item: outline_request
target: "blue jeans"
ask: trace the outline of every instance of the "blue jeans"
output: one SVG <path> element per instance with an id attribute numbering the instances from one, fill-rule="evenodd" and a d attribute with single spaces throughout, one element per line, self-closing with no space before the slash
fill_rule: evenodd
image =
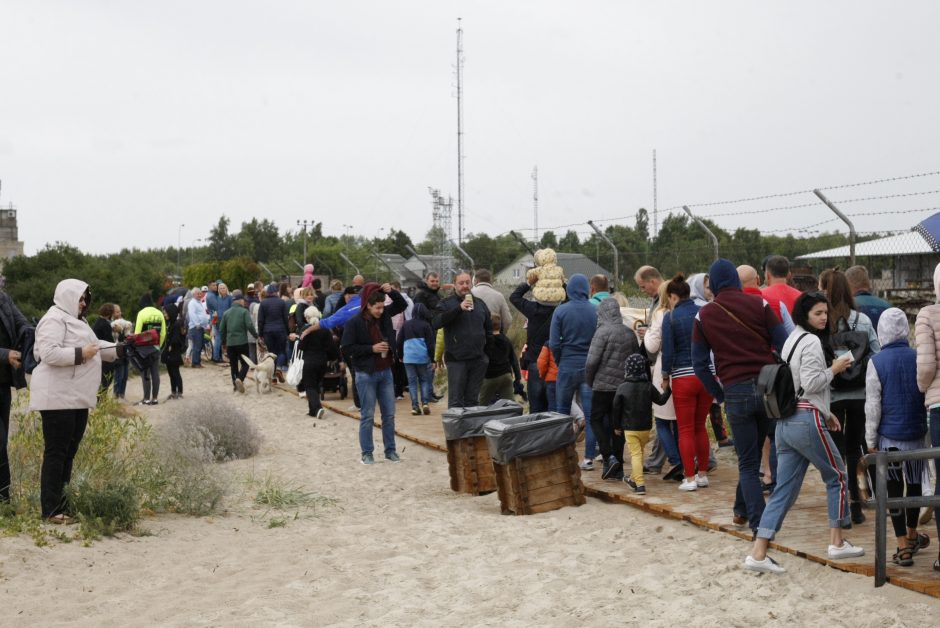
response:
<path id="1" fill-rule="evenodd" d="M 727 419 L 733 433 L 735 450 L 738 456 L 739 477 L 733 511 L 736 515 L 747 516 L 750 528 L 755 531 L 759 526 L 765 505 L 759 474 L 763 443 L 768 433 L 770 421 L 766 415 L 762 398 L 758 393 L 755 380 L 748 380 L 725 387 L 724 391 Z"/>
<path id="2" fill-rule="evenodd" d="M 192 327 L 188 329 L 187 337 L 192 343 L 192 349 L 191 362 L 192 366 L 197 366 L 201 363 L 201 359 L 204 341 L 203 329 L 200 327 Z"/>
<path id="3" fill-rule="evenodd" d="M 544 382 L 545 388 L 547 407 L 547 411 L 552 412 L 557 412 L 557 395 L 556 382 L 552 381 L 553 382 Z"/>
<path id="4" fill-rule="evenodd" d="M 125 394 L 128 377 L 128 363 L 126 359 L 115 361 L 113 369 L 114 381 L 114 395 L 117 397 L 123 398 Z"/>
<path id="5" fill-rule="evenodd" d="M 655 418 L 655 425 L 658 438 L 666 457 L 671 465 L 675 466 L 680 464 L 681 460 L 678 448 L 678 429 L 676 420 L 670 420 Z"/>
<path id="6" fill-rule="evenodd" d="M 559 371 L 556 387 L 557 411 L 563 414 L 570 414 L 572 401 L 576 392 L 580 392 L 581 405 L 585 416 L 586 425 L 585 454 L 585 459 L 593 459 L 597 452 L 597 443 L 591 427 L 590 421 L 593 391 L 585 382 L 585 374 L 582 370 L 575 372 L 565 372 Z"/>
<path id="7" fill-rule="evenodd" d="M 417 364 L 405 363 L 404 365 L 407 376 L 410 397 L 413 408 L 419 408 L 419 384 L 420 386 L 420 397 L 421 403 L 426 404 L 430 403 L 432 388 L 432 371 L 429 364 Z"/>
<path id="8" fill-rule="evenodd" d="M 360 400 L 360 412 L 359 441 L 362 454 L 372 454 L 374 450 L 373 439 L 374 417 L 376 401 L 378 401 L 381 414 L 382 423 L 381 427 L 384 447 L 384 452 L 386 456 L 396 451 L 394 422 L 395 416 L 395 401 L 393 375 L 390 368 L 370 373 L 359 371 L 355 371 L 355 378 Z"/>
<path id="9" fill-rule="evenodd" d="M 212 344 L 212 359 L 217 362 L 222 360 L 221 346 L 222 344 L 218 325 L 213 325 Z"/>
<path id="10" fill-rule="evenodd" d="M 549 399 L 547 396 L 547 383 L 542 380 L 539 374 L 538 368 L 536 364 L 531 364 L 528 369 L 527 389 L 529 408 L 529 413 L 537 413 L 549 410 Z"/>
<path id="11" fill-rule="evenodd" d="M 791 417 L 776 421 L 776 437 L 778 460 L 776 486 L 763 512 L 757 532 L 758 537 L 772 540 L 781 527 L 786 514 L 798 498 L 810 462 L 818 469 L 826 486 L 829 528 L 839 528 L 850 521 L 848 505 L 847 474 L 841 457 L 819 411 L 801 408 Z"/>
<path id="12" fill-rule="evenodd" d="M 940 408 L 929 410 L 929 428 L 931 439 L 932 447 L 940 447 Z M 934 459 L 934 466 L 936 474 L 936 478 L 935 495 L 940 495 L 940 459 Z M 938 535 L 938 539 L 940 539 L 940 507 L 934 508 L 934 519 L 936 524 Z"/>
<path id="13" fill-rule="evenodd" d="M 268 351 L 276 355 L 276 368 L 284 370 L 287 365 L 288 358 L 287 355 L 287 336 L 286 332 L 280 331 L 269 331 L 263 333 L 264 343 Z"/>

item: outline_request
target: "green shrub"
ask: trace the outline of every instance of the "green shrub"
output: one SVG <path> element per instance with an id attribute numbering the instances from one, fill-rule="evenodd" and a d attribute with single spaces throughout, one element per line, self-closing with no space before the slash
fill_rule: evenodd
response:
<path id="1" fill-rule="evenodd" d="M 128 480 L 102 480 L 95 478 L 83 478 L 72 482 L 66 493 L 71 512 L 79 520 L 81 536 L 86 539 L 96 539 L 102 536 L 114 536 L 117 532 L 134 531 L 140 518 L 140 489 Z"/>
<path id="2" fill-rule="evenodd" d="M 140 533 L 137 525 L 143 511 L 166 511 L 197 515 L 209 514 L 218 508 L 229 486 L 214 463 L 220 442 L 210 439 L 213 447 L 207 448 L 207 439 L 193 439 L 178 431 L 162 430 L 155 432 L 147 421 L 138 415 L 124 416 L 126 410 L 110 397 L 101 400 L 97 408 L 90 413 L 87 427 L 73 464 L 72 481 L 66 492 L 71 511 L 79 519 L 79 536 L 87 541 L 125 531 Z M 12 475 L 11 504 L 0 510 L 0 534 L 31 534 L 38 545 L 46 544 L 48 538 L 58 538 L 63 532 L 47 530 L 41 526 L 39 517 L 40 473 L 43 454 L 43 441 L 40 414 L 28 411 L 28 393 L 22 392 L 16 395 L 11 412 L 11 433 L 8 447 Z"/>

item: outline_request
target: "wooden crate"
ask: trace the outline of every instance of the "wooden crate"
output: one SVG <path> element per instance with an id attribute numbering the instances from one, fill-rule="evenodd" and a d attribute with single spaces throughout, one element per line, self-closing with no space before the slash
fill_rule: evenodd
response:
<path id="1" fill-rule="evenodd" d="M 447 441 L 447 448 L 451 487 L 453 491 L 475 495 L 487 494 L 497 490 L 496 479 L 494 467 L 488 448 L 486 439 L 483 435 L 464 439 Z"/>
<path id="2" fill-rule="evenodd" d="M 567 506 L 579 506 L 585 503 L 584 490 L 581 480 L 578 455 L 573 444 L 545 455 L 528 458 L 518 458 L 505 465 L 494 463 L 497 487 L 502 513 L 522 515 L 546 512 Z"/>

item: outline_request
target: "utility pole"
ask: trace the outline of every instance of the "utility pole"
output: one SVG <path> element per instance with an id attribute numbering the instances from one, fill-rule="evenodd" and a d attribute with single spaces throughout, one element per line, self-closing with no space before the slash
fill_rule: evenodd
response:
<path id="1" fill-rule="evenodd" d="M 312 226 L 316 223 L 312 220 L 303 219 L 305 220 L 297 220 L 297 225 L 302 226 L 304 238 L 303 253 L 303 264 L 306 265 L 307 263 L 307 233 L 306 229 L 308 225 Z"/>
<path id="2" fill-rule="evenodd" d="M 178 235 L 177 258 L 177 274 L 179 278 L 179 285 L 182 285 L 181 257 L 181 234 L 182 228 L 184 228 L 186 224 L 180 224 L 178 228 Z"/>
<path id="3" fill-rule="evenodd" d="M 818 189 L 814 189 L 813 193 L 849 227 L 850 266 L 856 265 L 855 247 L 856 239 L 856 233 L 854 225 L 845 214 L 844 214 Z"/>
<path id="4" fill-rule="evenodd" d="M 537 165 L 535 165 L 532 172 L 533 186 L 533 197 L 534 219 L 534 240 L 537 246 L 539 242 L 538 215 L 538 170 Z"/>
<path id="5" fill-rule="evenodd" d="M 656 151 L 654 148 L 652 157 L 653 177 L 653 207 L 654 227 L 653 231 L 650 235 L 651 238 L 656 236 L 658 232 L 658 201 L 657 178 L 657 166 Z"/>
<path id="6" fill-rule="evenodd" d="M 458 200 L 458 244 L 463 245 L 464 223 L 464 210 L 463 205 L 464 201 L 463 142 L 462 104 L 463 56 L 462 39 L 463 35 L 461 18 L 458 18 L 456 64 L 457 92 L 457 150 Z"/>

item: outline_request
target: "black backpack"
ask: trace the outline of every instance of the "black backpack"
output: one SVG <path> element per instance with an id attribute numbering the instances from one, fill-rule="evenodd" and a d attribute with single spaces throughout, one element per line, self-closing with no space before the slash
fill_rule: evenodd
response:
<path id="1" fill-rule="evenodd" d="M 801 335 L 794 344 L 789 353 L 786 361 L 782 360 L 777 352 L 773 352 L 775 363 L 763 366 L 758 376 L 757 387 L 763 399 L 767 417 L 773 419 L 781 419 L 791 417 L 796 411 L 797 402 L 802 393 L 802 387 L 799 391 L 795 391 L 793 378 L 789 367 L 789 363 L 797 347 L 804 337 L 810 334 L 806 332 Z"/>
<path id="2" fill-rule="evenodd" d="M 847 369 L 834 377 L 832 383 L 832 389 L 837 390 L 853 390 L 865 387 L 865 382 L 867 366 L 872 354 L 869 343 L 869 336 L 867 332 L 856 330 L 860 316 L 856 311 L 855 321 L 848 330 L 832 333 L 829 337 L 829 349 L 827 353 L 828 363 L 840 354 L 850 350 L 853 356 L 853 361 Z"/>

